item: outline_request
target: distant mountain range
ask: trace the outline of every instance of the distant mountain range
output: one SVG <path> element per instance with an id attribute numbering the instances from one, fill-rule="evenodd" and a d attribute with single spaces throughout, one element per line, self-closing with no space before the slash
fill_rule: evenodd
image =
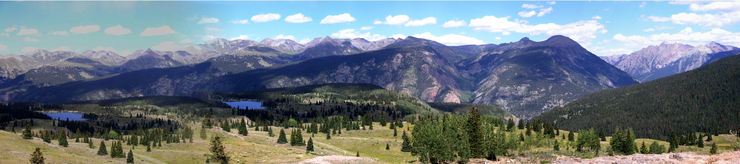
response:
<path id="1" fill-rule="evenodd" d="M 667 138 L 669 134 L 694 132 L 727 133 L 740 128 L 740 85 L 740 55 L 737 51 L 734 56 L 725 58 L 694 70 L 640 84 L 622 88 L 606 90 L 586 96 L 563 107 L 542 114 L 539 118 L 556 123 L 558 127 L 571 130 L 595 128 L 608 134 L 617 128 L 631 127 L 640 137 L 660 137 Z"/>
<path id="2" fill-rule="evenodd" d="M 740 49 L 732 46 L 723 45 L 715 42 L 712 42 L 705 45 L 693 46 L 684 44 L 674 43 L 670 44 L 666 43 L 647 47 L 629 54 L 623 55 L 604 57 L 604 60 L 626 72 L 639 81 L 644 82 L 653 80 L 694 69 L 727 56 L 727 54 L 733 55 L 738 54 L 733 52 L 739 52 Z"/>
<path id="3" fill-rule="evenodd" d="M 586 50 L 576 42 L 564 36 L 554 36 L 544 41 L 536 42 L 524 37 L 521 41 L 496 45 L 492 44 L 482 45 L 448 46 L 429 40 L 411 37 L 404 39 L 388 39 L 370 42 L 364 39 L 348 39 L 318 38 L 304 45 L 288 40 L 264 40 L 260 42 L 244 40 L 218 40 L 182 51 L 171 52 L 146 50 L 136 52 L 120 64 L 112 66 L 112 73 L 60 84 L 46 85 L 4 85 L 2 98 L 7 101 L 48 101 L 55 102 L 117 98 L 156 95 L 204 96 L 214 92 L 237 92 L 330 83 L 368 83 L 417 97 L 427 102 L 445 102 L 491 104 L 497 105 L 520 116 L 529 117 L 570 102 L 581 96 L 604 89 L 626 86 L 636 83 L 629 75 L 610 65 Z"/>

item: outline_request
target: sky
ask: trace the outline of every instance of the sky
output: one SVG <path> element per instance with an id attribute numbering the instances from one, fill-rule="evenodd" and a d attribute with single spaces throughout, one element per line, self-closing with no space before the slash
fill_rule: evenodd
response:
<path id="1" fill-rule="evenodd" d="M 526 36 L 535 41 L 544 40 L 553 35 L 565 35 L 575 40 L 594 54 L 604 56 L 630 53 L 644 47 L 664 43 L 706 44 L 712 41 L 740 47 L 740 1 L 721 1 L 703 2 L 681 1 L 647 2 L 530 1 L 520 2 L 507 1 L 489 2 L 373 2 L 361 1 L 339 2 L 317 2 L 300 1 L 296 2 L 0 2 L 0 55 L 16 55 L 32 52 L 39 49 L 76 51 L 97 50 L 107 50 L 126 55 L 136 50 L 151 48 L 158 50 L 178 50 L 193 44 L 207 43 L 217 38 L 261 40 L 267 38 L 288 38 L 304 43 L 314 38 L 328 36 L 335 38 L 365 38 L 369 40 L 377 40 L 390 37 L 401 38 L 412 36 L 434 40 L 447 45 L 486 44 L 491 43 L 496 44 L 514 42 Z"/>

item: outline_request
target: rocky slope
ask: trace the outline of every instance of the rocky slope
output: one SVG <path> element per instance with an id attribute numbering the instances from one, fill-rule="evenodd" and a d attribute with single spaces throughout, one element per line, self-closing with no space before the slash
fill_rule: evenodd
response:
<path id="1" fill-rule="evenodd" d="M 708 63 L 713 59 L 712 54 L 722 52 L 737 50 L 736 47 L 729 46 L 720 44 L 715 42 L 712 42 L 705 45 L 694 46 L 676 43 L 663 43 L 659 45 L 647 47 L 627 55 L 606 57 L 606 61 L 628 73 L 637 80 L 643 82 L 649 81 L 679 73 L 695 69 Z"/>

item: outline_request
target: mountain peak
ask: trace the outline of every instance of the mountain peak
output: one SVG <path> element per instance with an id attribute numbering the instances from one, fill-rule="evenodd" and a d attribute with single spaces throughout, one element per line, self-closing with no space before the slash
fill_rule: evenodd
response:
<path id="1" fill-rule="evenodd" d="M 548 45 L 557 46 L 561 46 L 565 47 L 566 46 L 581 46 L 577 42 L 568 37 L 561 35 L 555 35 L 542 42 Z"/>

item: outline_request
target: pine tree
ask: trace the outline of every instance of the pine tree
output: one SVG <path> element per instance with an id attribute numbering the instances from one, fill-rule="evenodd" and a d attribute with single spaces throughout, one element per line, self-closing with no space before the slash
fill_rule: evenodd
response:
<path id="1" fill-rule="evenodd" d="M 568 137 L 568 141 L 574 141 L 574 137 L 575 139 L 574 134 L 573 132 L 569 132 Z"/>
<path id="2" fill-rule="evenodd" d="M 555 139 L 554 147 L 552 148 L 556 151 L 559 151 L 560 149 L 560 144 L 557 139 L 556 141 Z"/>
<path id="3" fill-rule="evenodd" d="M 710 154 L 717 154 L 718 148 L 716 144 L 717 143 L 712 143 L 710 150 Z"/>
<path id="4" fill-rule="evenodd" d="M 521 119 L 518 121 L 517 128 L 520 129 L 524 129 L 525 125 L 523 124 L 525 124 L 523 119 Z"/>
<path id="5" fill-rule="evenodd" d="M 61 132 L 58 138 L 59 145 L 63 146 L 64 147 L 68 147 L 68 144 L 66 135 L 64 133 L 63 131 L 62 134 Z"/>
<path id="6" fill-rule="evenodd" d="M 386 143 L 386 148 L 384 149 L 389 150 L 390 150 L 390 148 L 389 143 Z"/>
<path id="7" fill-rule="evenodd" d="M 665 147 L 662 145 L 660 145 L 656 142 L 658 141 L 654 141 L 650 146 L 650 148 L 649 153 L 654 154 L 661 154 L 665 152 Z"/>
<path id="8" fill-rule="evenodd" d="M 307 143 L 306 151 L 308 152 L 312 152 L 314 151 L 314 147 L 312 137 L 310 137 Z"/>
<path id="9" fill-rule="evenodd" d="M 147 147 L 146 151 L 149 152 L 151 152 L 151 143 L 149 142 L 147 142 Z"/>
<path id="10" fill-rule="evenodd" d="M 30 163 L 33 164 L 44 164 L 45 162 L 45 158 L 44 158 L 42 153 L 40 149 L 41 148 L 36 147 L 34 152 L 31 155 Z"/>
<path id="11" fill-rule="evenodd" d="M 286 136 L 285 131 L 284 133 L 284 129 L 281 129 L 279 133 L 278 139 L 277 142 L 279 144 L 284 144 L 288 142 Z"/>
<path id="12" fill-rule="evenodd" d="M 107 148 L 104 141 L 101 140 L 101 141 L 98 152 L 96 153 L 99 155 L 108 155 Z"/>
<path id="13" fill-rule="evenodd" d="M 268 134 L 269 137 L 274 137 L 273 131 L 271 127 L 269 127 L 267 128 Z"/>
<path id="14" fill-rule="evenodd" d="M 515 125 L 515 123 L 512 118 L 509 118 L 507 122 L 507 129 L 508 131 L 512 131 Z"/>
<path id="15" fill-rule="evenodd" d="M 468 142 L 470 147 L 469 148 L 472 157 L 481 157 L 483 156 L 483 152 L 481 148 L 481 143 L 482 145 L 481 139 L 484 137 L 480 128 L 481 124 L 480 118 L 480 114 L 477 108 L 473 107 L 469 112 L 468 114 L 468 118 L 466 126 L 466 129 L 469 136 L 468 137 L 469 141 Z"/>
<path id="16" fill-rule="evenodd" d="M 391 129 L 393 129 L 393 136 L 394 138 L 397 137 L 397 130 L 395 127 Z M 392 126 L 394 125 L 392 124 L 391 124 Z"/>
<path id="17" fill-rule="evenodd" d="M 87 142 L 88 143 L 88 147 L 92 149 L 95 148 L 93 141 L 91 139 L 87 139 L 86 143 Z"/>
<path id="18" fill-rule="evenodd" d="M 229 158 L 225 152 L 225 148 L 222 144 L 221 137 L 217 136 L 216 136 L 211 140 L 211 144 L 210 150 L 211 154 L 209 158 L 209 161 L 223 164 L 227 164 L 229 162 Z"/>
<path id="19" fill-rule="evenodd" d="M 702 137 L 699 137 L 696 142 L 698 147 L 700 148 L 704 148 L 705 146 L 704 142 L 703 141 Z"/>
<path id="20" fill-rule="evenodd" d="M 239 128 L 238 127 L 239 134 L 240 134 L 244 136 L 247 136 L 248 134 L 248 132 L 245 121 L 243 120 L 245 119 L 241 119 L 241 121 L 239 125 L 238 124 Z"/>
<path id="21" fill-rule="evenodd" d="M 402 144 L 401 151 L 404 152 L 411 152 L 412 150 L 411 142 L 410 139 L 407 134 L 406 131 L 403 131 L 402 136 Z"/>
<path id="22" fill-rule="evenodd" d="M 356 152 L 356 157 L 357 157 L 361 156 L 359 155 L 359 151 Z"/>
<path id="23" fill-rule="evenodd" d="M 712 135 L 707 135 L 707 137 L 706 141 L 711 142 L 713 140 Z"/>
<path id="24" fill-rule="evenodd" d="M 331 139 L 331 133 L 326 133 L 326 139 L 329 140 Z"/>
<path id="25" fill-rule="evenodd" d="M 132 150 L 130 149 L 127 155 L 127 160 L 126 160 L 128 164 L 133 164 L 134 162 L 134 158 Z"/>
<path id="26" fill-rule="evenodd" d="M 642 142 L 640 149 L 640 153 L 643 154 L 647 154 L 649 153 L 647 148 L 644 142 Z"/>
<path id="27" fill-rule="evenodd" d="M 26 125 L 22 133 L 23 139 L 32 139 L 33 135 L 31 129 L 32 128 L 28 125 Z"/>

